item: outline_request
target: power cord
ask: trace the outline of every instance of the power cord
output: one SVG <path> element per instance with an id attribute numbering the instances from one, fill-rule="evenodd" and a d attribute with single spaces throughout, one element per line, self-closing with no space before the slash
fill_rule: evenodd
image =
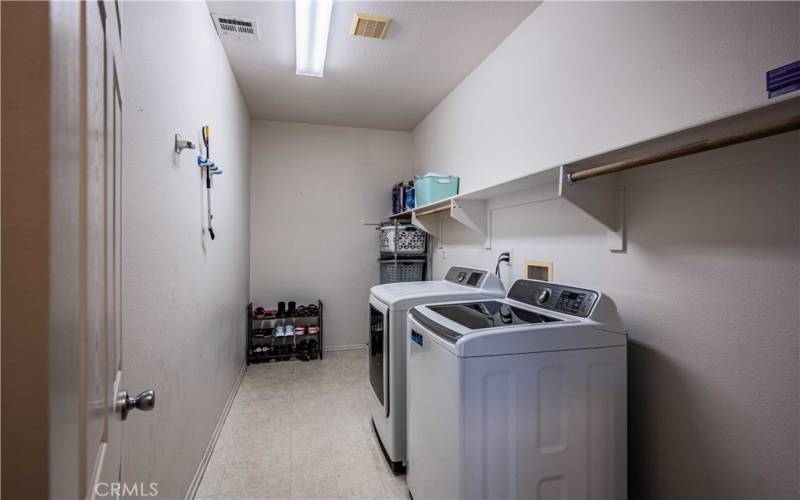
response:
<path id="1" fill-rule="evenodd" d="M 498 257 L 495 273 L 496 274 L 499 279 L 500 277 L 500 265 L 501 263 L 505 263 L 510 264 L 510 252 L 502 252 Z"/>

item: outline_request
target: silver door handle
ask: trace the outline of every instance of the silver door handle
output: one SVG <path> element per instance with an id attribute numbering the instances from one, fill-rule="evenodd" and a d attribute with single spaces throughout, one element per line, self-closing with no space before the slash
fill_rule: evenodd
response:
<path id="1" fill-rule="evenodd" d="M 126 420 L 129 410 L 136 409 L 144 411 L 149 411 L 153 409 L 155 405 L 155 392 L 151 388 L 142 392 L 137 396 L 133 397 L 129 395 L 127 390 L 121 390 L 118 394 L 118 406 L 120 410 L 122 420 Z"/>

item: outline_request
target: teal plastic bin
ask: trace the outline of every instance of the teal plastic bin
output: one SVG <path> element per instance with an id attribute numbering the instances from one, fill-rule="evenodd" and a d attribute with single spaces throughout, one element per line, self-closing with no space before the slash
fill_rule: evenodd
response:
<path id="1" fill-rule="evenodd" d="M 418 208 L 458 194 L 459 186 L 459 177 L 455 176 L 442 176 L 431 174 L 421 177 L 415 176 L 414 180 L 415 206 Z"/>

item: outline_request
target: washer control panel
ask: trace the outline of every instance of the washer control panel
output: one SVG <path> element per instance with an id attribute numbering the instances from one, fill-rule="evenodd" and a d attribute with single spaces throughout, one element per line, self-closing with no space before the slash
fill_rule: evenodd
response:
<path id="1" fill-rule="evenodd" d="M 486 275 L 486 271 L 479 270 L 454 266 L 448 271 L 444 279 L 451 282 L 461 285 L 476 288 L 480 287 Z"/>
<path id="2" fill-rule="evenodd" d="M 508 298 L 538 307 L 572 315 L 584 317 L 588 316 L 598 298 L 599 294 L 594 291 L 545 282 L 536 280 L 519 279 L 512 286 L 507 295 Z"/>

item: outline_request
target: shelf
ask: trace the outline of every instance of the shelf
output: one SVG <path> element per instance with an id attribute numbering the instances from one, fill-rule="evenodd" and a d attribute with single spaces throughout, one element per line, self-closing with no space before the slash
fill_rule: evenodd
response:
<path id="1" fill-rule="evenodd" d="M 497 184 L 463 193 L 426 205 L 389 216 L 389 219 L 421 217 L 425 217 L 452 210 L 453 205 L 463 207 L 471 203 L 461 203 L 475 201 L 480 202 L 536 188 L 557 182 L 559 167 L 553 167 Z"/>
<path id="2" fill-rule="evenodd" d="M 488 238 L 491 227 L 491 211 L 495 209 L 559 197 L 563 167 L 553 167 L 491 186 L 464 193 L 401 213 L 390 216 L 389 219 L 410 218 L 413 225 L 438 238 L 441 234 L 441 224 L 446 216 L 456 221 L 487 238 L 487 248 L 491 247 Z"/>
<path id="3" fill-rule="evenodd" d="M 800 97 L 792 96 L 695 125 L 681 130 L 556 166 L 540 168 L 530 174 L 464 193 L 410 210 L 389 216 L 389 220 L 409 218 L 413 225 L 440 239 L 443 221 L 451 218 L 484 237 L 486 249 L 491 248 L 492 210 L 528 204 L 546 200 L 561 199 L 568 201 L 605 226 L 608 231 L 608 246 L 611 251 L 625 251 L 624 216 L 624 179 L 631 173 L 623 172 L 570 183 L 569 174 L 608 162 L 658 152 L 664 149 L 703 140 L 711 136 L 734 132 L 746 127 L 772 120 L 786 118 L 800 112 Z"/>
<path id="4" fill-rule="evenodd" d="M 298 338 L 301 340 L 306 337 L 310 336 L 314 337 L 319 336 L 319 332 L 315 333 L 306 333 L 302 335 L 285 335 L 281 336 L 269 335 L 260 335 L 253 333 L 252 338 L 253 340 L 260 339 L 277 339 Z M 261 331 L 260 329 L 254 329 L 253 332 Z M 268 328 L 263 330 L 269 330 Z"/>
<path id="5" fill-rule="evenodd" d="M 270 354 L 254 353 L 248 355 L 248 363 L 263 363 L 271 360 L 282 361 L 287 361 L 293 358 L 302 361 L 314 360 L 320 358 L 320 354 L 318 350 L 311 352 L 306 352 L 294 350 L 286 353 L 272 353 Z M 301 357 L 306 358 L 305 360 L 300 360 Z"/>
<path id="6" fill-rule="evenodd" d="M 254 324 L 258 324 L 261 322 L 265 322 L 267 324 L 273 324 L 280 321 L 287 322 L 292 325 L 303 326 L 309 325 L 314 326 L 319 320 L 319 316 L 290 316 L 292 317 L 272 318 L 267 318 L 259 319 L 253 318 L 252 321 Z"/>

